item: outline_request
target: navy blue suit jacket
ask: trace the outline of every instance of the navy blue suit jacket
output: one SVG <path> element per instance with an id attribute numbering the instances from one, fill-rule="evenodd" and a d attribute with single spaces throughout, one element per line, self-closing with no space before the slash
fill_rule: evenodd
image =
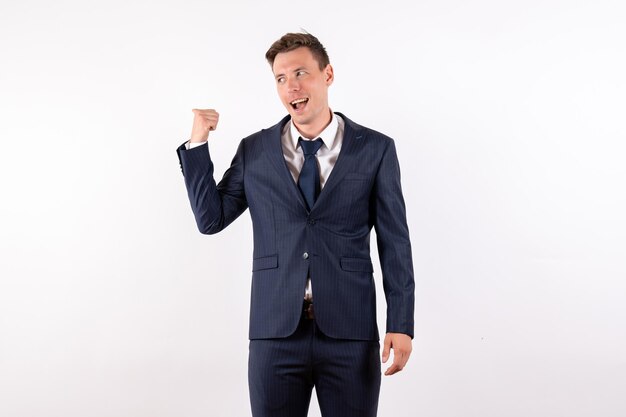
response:
<path id="1" fill-rule="evenodd" d="M 290 115 L 274 126 L 251 135 L 241 141 L 230 166 L 217 186 L 213 177 L 214 168 L 206 144 L 189 150 L 182 145 L 177 150 L 191 205 L 200 233 L 212 234 L 223 230 L 249 207 L 252 220 L 254 240 L 249 338 L 256 339 L 287 337 L 294 332 L 301 317 L 304 292 L 307 276 L 311 277 L 317 325 L 324 334 L 334 338 L 369 340 L 379 340 L 376 318 L 375 289 L 370 251 L 370 232 L 373 226 L 376 231 L 387 309 L 386 331 L 406 334 L 413 337 L 414 325 L 414 281 L 411 249 L 395 145 L 391 138 L 353 122 L 339 112 L 345 123 L 343 143 L 337 162 L 310 213 L 286 164 L 281 147 L 281 132 Z"/>

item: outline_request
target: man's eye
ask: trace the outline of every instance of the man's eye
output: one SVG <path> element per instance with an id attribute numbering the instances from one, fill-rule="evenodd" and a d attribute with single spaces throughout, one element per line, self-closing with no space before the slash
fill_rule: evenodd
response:
<path id="1" fill-rule="evenodd" d="M 298 76 L 304 75 L 306 73 L 303 71 L 299 71 L 295 74 Z"/>
<path id="2" fill-rule="evenodd" d="M 277 83 L 283 83 L 285 81 L 284 77 L 277 78 Z"/>

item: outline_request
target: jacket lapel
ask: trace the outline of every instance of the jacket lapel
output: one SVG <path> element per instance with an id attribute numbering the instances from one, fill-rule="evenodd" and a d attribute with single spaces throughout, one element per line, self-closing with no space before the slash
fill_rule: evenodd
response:
<path id="1" fill-rule="evenodd" d="M 321 191 L 312 209 L 312 212 L 318 206 L 325 203 L 326 197 L 336 185 L 340 183 L 343 178 L 347 173 L 351 172 L 351 168 L 355 166 L 358 162 L 355 157 L 356 151 L 361 145 L 364 133 L 361 127 L 353 122 L 341 113 L 336 112 L 344 121 L 344 135 L 341 150 L 337 160 L 328 178 L 324 187 Z"/>
<path id="2" fill-rule="evenodd" d="M 264 131 L 265 136 L 263 139 L 264 149 L 273 166 L 283 180 L 285 189 L 289 189 L 294 198 L 298 200 L 304 209 L 307 210 L 307 207 L 303 197 L 289 170 L 283 154 L 281 137 L 284 126 L 290 119 L 289 115 L 284 118 L 276 125 Z"/>
<path id="3" fill-rule="evenodd" d="M 361 145 L 364 134 L 362 127 L 353 122 L 341 113 L 336 112 L 344 121 L 344 134 L 342 147 L 337 160 L 325 185 L 317 199 L 311 211 L 321 204 L 327 199 L 326 195 L 337 185 L 350 170 L 358 162 L 355 157 L 356 151 Z M 285 186 L 293 196 L 293 197 L 299 201 L 304 210 L 308 210 L 304 199 L 296 183 L 293 179 L 283 155 L 281 136 L 285 125 L 290 119 L 289 114 L 277 124 L 263 132 L 265 136 L 263 139 L 264 149 L 273 166 L 283 180 Z"/>

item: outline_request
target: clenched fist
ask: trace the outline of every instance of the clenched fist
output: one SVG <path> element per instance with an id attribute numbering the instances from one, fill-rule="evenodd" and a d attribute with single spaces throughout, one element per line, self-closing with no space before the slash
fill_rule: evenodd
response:
<path id="1" fill-rule="evenodd" d="M 191 138 L 190 142 L 205 142 L 208 140 L 209 132 L 215 130 L 217 126 L 219 118 L 219 114 L 213 109 L 192 109 L 194 116 Z"/>

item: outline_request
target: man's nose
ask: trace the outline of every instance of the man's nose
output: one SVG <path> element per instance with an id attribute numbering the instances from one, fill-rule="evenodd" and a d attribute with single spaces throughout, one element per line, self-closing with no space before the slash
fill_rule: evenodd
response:
<path id="1" fill-rule="evenodd" d="M 289 91 L 295 91 L 299 90 L 299 83 L 297 80 L 292 78 L 287 80 L 287 87 Z"/>

